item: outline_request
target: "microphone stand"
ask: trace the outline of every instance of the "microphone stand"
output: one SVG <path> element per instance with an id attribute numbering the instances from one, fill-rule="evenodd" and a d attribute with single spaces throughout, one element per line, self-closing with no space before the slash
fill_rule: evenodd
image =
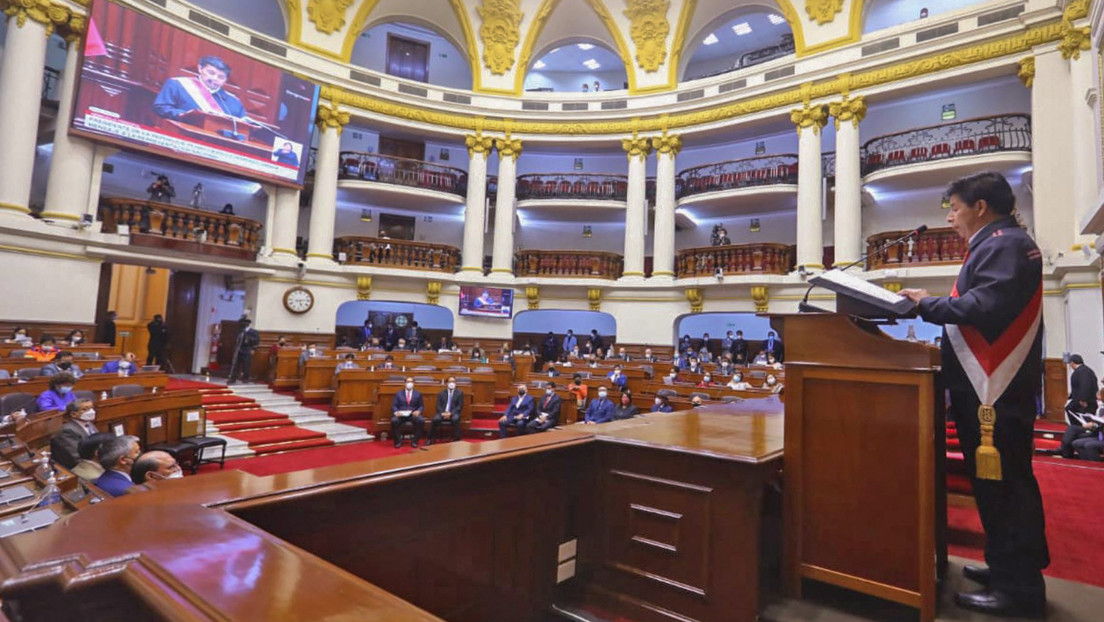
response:
<path id="1" fill-rule="evenodd" d="M 915 229 L 881 247 L 863 254 L 860 258 L 837 269 L 842 272 L 846 271 L 857 265 L 866 261 L 872 253 L 877 252 L 891 248 L 910 240 L 914 237 L 923 233 L 929 228 L 925 225 L 921 225 Z M 808 304 L 808 299 L 811 292 L 817 285 L 813 284 L 808 287 L 799 305 L 799 313 L 820 312 L 828 312 L 830 311 Z"/>

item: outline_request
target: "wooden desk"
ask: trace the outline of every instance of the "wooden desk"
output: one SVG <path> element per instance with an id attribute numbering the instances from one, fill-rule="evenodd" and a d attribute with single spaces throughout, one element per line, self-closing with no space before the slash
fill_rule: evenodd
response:
<path id="1" fill-rule="evenodd" d="M 109 393 L 112 387 L 124 384 L 137 384 L 151 392 L 155 387 L 160 393 L 167 387 L 169 376 L 163 372 L 134 373 L 130 376 L 121 377 L 116 374 L 97 373 L 93 374 L 87 374 L 77 381 L 74 389 L 92 391 L 95 395 L 95 399 L 99 400 L 100 395 L 105 391 Z M 14 379 L 0 381 L 0 395 L 11 393 L 24 393 L 37 395 L 47 390 L 49 381 L 47 377 L 34 379 L 24 383 L 19 383 Z"/>
<path id="2" fill-rule="evenodd" d="M 78 353 L 99 353 L 101 360 L 117 353 L 115 347 L 105 344 L 90 344 L 74 347 L 58 347 L 59 351 L 63 350 Z M 0 345 L 0 358 L 8 359 L 11 352 L 17 350 L 26 350 L 30 348 L 14 344 L 4 343 Z M 59 335 L 55 334 L 55 338 L 60 339 L 64 337 L 64 334 Z M 88 334 L 87 329 L 84 333 Z"/>
<path id="3" fill-rule="evenodd" d="M 264 477 L 235 470 L 154 483 L 153 490 L 100 503 L 70 516 L 65 525 L 0 540 L 0 598 L 18 607 L 27 622 L 59 618 L 76 610 L 97 611 L 98 621 L 134 617 L 136 612 L 177 620 L 355 619 L 394 622 L 536 622 L 545 620 L 549 606 L 578 594 L 601 602 L 614 613 L 635 619 L 655 619 L 663 609 L 688 619 L 752 622 L 757 613 L 760 501 L 763 488 L 776 471 L 781 452 L 781 417 L 775 413 L 696 412 L 656 416 L 605 426 L 589 426 L 482 443 L 448 443 L 389 458 Z M 557 586 L 558 546 L 577 541 L 576 577 Z M 158 530 L 119 530 L 119 524 L 157 524 Z"/>
<path id="4" fill-rule="evenodd" d="M 337 414 L 374 414 L 379 418 L 381 412 L 377 407 L 382 403 L 386 408 L 388 421 L 390 416 L 389 410 L 395 392 L 391 391 L 386 395 L 381 395 L 380 391 L 385 382 L 388 386 L 401 387 L 402 383 L 386 382 L 390 377 L 403 374 L 388 370 L 344 370 L 334 375 L 335 389 L 332 404 Z M 494 408 L 495 378 L 489 373 L 431 372 L 415 372 L 419 376 L 430 376 L 438 383 L 430 386 L 422 382 L 416 385 L 425 400 L 433 399 L 435 406 L 436 395 L 445 388 L 444 381 L 451 376 L 460 376 L 471 379 L 471 385 L 457 385 L 470 398 L 465 405 L 465 421 L 470 421 L 472 413 L 490 413 Z"/>

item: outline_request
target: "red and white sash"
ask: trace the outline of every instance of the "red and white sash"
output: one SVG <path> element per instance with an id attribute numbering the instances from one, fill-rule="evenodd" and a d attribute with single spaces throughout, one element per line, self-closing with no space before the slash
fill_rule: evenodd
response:
<path id="1" fill-rule="evenodd" d="M 187 93 L 196 104 L 201 111 L 209 114 L 222 115 L 226 114 L 211 92 L 205 87 L 199 79 L 188 77 L 173 78 Z"/>
<path id="2" fill-rule="evenodd" d="M 989 343 L 977 328 L 967 325 L 945 325 L 950 344 L 960 364 L 970 381 L 982 405 L 991 406 L 999 399 L 1016 375 L 1029 354 L 1040 327 L 1042 316 L 1042 283 L 1027 305 L 1016 318 L 993 343 Z M 951 293 L 951 297 L 959 297 L 956 284 Z"/>

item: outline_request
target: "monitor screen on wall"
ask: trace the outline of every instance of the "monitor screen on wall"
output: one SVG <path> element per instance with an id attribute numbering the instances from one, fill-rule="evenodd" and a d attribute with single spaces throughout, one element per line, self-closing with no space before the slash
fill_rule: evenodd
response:
<path id="1" fill-rule="evenodd" d="M 476 316 L 508 319 L 512 317 L 513 290 L 476 286 L 462 286 L 460 290 L 459 303 L 459 315 Z"/>
<path id="2" fill-rule="evenodd" d="M 284 185 L 301 186 L 307 166 L 319 90 L 315 84 L 132 9 L 104 0 L 96 0 L 92 5 L 80 72 L 75 87 L 72 132 L 89 138 Z"/>

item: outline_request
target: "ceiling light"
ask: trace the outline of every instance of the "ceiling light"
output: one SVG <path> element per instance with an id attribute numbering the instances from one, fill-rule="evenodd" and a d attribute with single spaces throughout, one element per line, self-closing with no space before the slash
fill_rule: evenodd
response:
<path id="1" fill-rule="evenodd" d="M 578 49 L 586 51 L 594 48 L 595 46 L 592 44 L 584 43 L 581 43 L 577 44 Z"/>
<path id="2" fill-rule="evenodd" d="M 719 40 L 715 33 L 712 33 L 706 37 L 702 42 L 705 45 L 712 45 L 720 41 Z"/>
<path id="3" fill-rule="evenodd" d="M 598 69 L 601 66 L 599 62 L 594 59 L 589 59 L 583 62 L 584 66 L 593 71 Z"/>
<path id="4" fill-rule="evenodd" d="M 749 34 L 753 31 L 747 22 L 741 22 L 734 25 L 731 29 L 738 35 L 744 35 Z"/>
<path id="5" fill-rule="evenodd" d="M 534 69 L 542 69 L 546 67 L 546 62 L 545 64 L 542 60 L 538 60 L 533 66 Z"/>
<path id="6" fill-rule="evenodd" d="M 772 24 L 776 25 L 784 23 L 785 19 L 779 15 L 775 14 L 769 14 L 768 19 Z"/>

